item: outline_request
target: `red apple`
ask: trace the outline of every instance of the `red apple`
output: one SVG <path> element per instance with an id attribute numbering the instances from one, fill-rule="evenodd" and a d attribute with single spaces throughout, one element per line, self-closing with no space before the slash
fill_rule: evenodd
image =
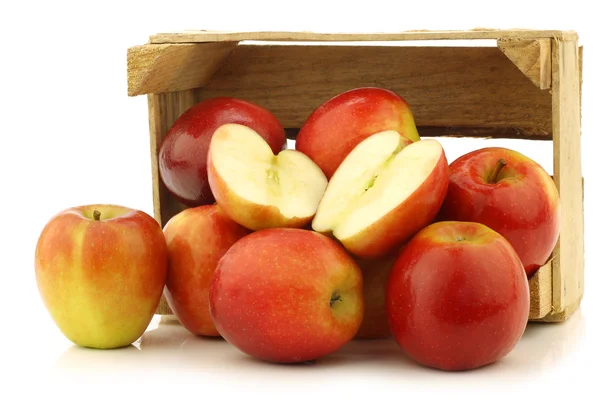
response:
<path id="1" fill-rule="evenodd" d="M 528 277 L 532 276 L 539 268 L 547 262 L 558 240 L 560 207 L 558 191 L 551 177 L 539 164 L 517 151 L 504 148 L 490 147 L 473 151 L 462 156 L 450 164 L 450 178 L 447 195 L 439 215 L 438 220 L 451 220 L 479 222 L 498 232 L 508 240 L 519 255 Z"/>
<path id="2" fill-rule="evenodd" d="M 408 356 L 422 365 L 444 370 L 463 370 L 474 369 L 497 361 L 508 355 L 520 339 L 527 325 L 530 303 L 528 281 L 518 256 L 506 239 L 491 229 L 479 223 L 446 221 L 432 224 L 422 230 L 409 241 L 397 260 L 392 270 L 387 288 L 386 303 L 390 327 L 396 341 Z"/>
<path id="3" fill-rule="evenodd" d="M 225 124 L 218 128 L 212 138 L 207 161 L 209 183 L 218 204 L 229 217 L 241 225 L 252 230 L 283 227 L 300 228 L 304 227 L 312 220 L 327 185 L 327 180 L 317 165 L 304 154 L 295 150 L 284 150 L 275 155 L 264 139 L 250 128 L 237 124 Z"/>
<path id="4" fill-rule="evenodd" d="M 167 244 L 169 262 L 166 286 L 164 294 L 169 306 L 182 325 L 193 334 L 204 336 L 219 336 L 209 312 L 208 295 L 210 281 L 220 259 L 231 246 L 238 240 L 251 232 L 233 221 L 216 205 L 205 205 L 184 210 L 173 217 L 164 227 L 164 232 Z"/>
<path id="5" fill-rule="evenodd" d="M 165 238 L 158 222 L 144 212 L 116 205 L 89 205 L 70 208 L 60 212 L 47 222 L 38 240 L 35 253 L 35 272 L 37 285 L 43 302 L 57 326 L 68 339 L 78 346 L 106 349 L 128 346 L 140 337 L 148 327 L 160 300 L 166 280 L 167 266 L 167 252 Z"/>
<path id="6" fill-rule="evenodd" d="M 346 91 L 328 100 L 313 111 L 301 128 L 297 136 L 295 148 L 307 155 L 322 169 L 329 180 L 341 163 L 355 146 L 372 134 L 388 130 L 394 130 L 410 141 L 419 141 L 419 136 L 412 113 L 406 101 L 401 97 L 389 90 L 373 87 L 364 87 Z"/>
<path id="7" fill-rule="evenodd" d="M 255 104 L 239 99 L 227 97 L 219 97 L 202 101 L 191 107 L 180 116 L 169 130 L 161 145 L 159 153 L 159 168 L 161 179 L 171 194 L 182 203 L 188 206 L 196 206 L 214 203 L 214 197 L 210 189 L 206 169 L 207 155 L 212 135 L 219 126 L 228 123 L 235 123 L 250 127 L 262 136 L 275 154 L 286 147 L 286 136 L 281 124 L 271 112 Z"/>
<path id="8" fill-rule="evenodd" d="M 363 279 L 363 293 L 365 309 L 363 320 L 356 337 L 358 339 L 376 339 L 387 338 L 391 336 L 386 307 L 386 292 L 389 276 L 396 260 L 398 256 L 398 251 L 395 251 L 377 259 L 358 259 L 356 260 L 361 270 Z"/>
<path id="9" fill-rule="evenodd" d="M 210 289 L 210 311 L 218 331 L 227 341 L 246 354 L 267 361 L 279 363 L 295 363 L 315 360 L 335 352 L 354 337 L 361 323 L 364 311 L 361 273 L 359 267 L 343 248 L 332 239 L 312 231 L 292 228 L 275 228 L 254 232 L 235 243 L 221 259 L 213 276 Z"/>
<path id="10" fill-rule="evenodd" d="M 355 147 L 344 160 L 329 182 L 312 223 L 313 230 L 336 237 L 349 252 L 360 258 L 379 258 L 398 247 L 433 220 L 443 202 L 448 182 L 448 165 L 443 148 L 438 141 L 431 139 L 408 143 L 396 131 L 384 131 L 370 136 Z"/>

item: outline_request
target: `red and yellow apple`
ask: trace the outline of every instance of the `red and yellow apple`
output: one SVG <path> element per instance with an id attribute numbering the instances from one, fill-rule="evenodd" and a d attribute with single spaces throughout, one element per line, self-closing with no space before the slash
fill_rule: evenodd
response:
<path id="1" fill-rule="evenodd" d="M 264 139 L 250 128 L 237 124 L 225 124 L 218 128 L 213 135 L 208 154 L 207 169 L 210 186 L 218 204 L 229 217 L 241 225 L 254 231 L 262 229 L 283 227 L 301 228 L 309 224 L 313 217 L 327 185 L 327 179 L 317 165 L 304 154 L 296 150 L 286 149 L 275 155 Z"/>
<path id="2" fill-rule="evenodd" d="M 322 169 L 329 180 L 339 166 L 354 147 L 371 135 L 383 131 L 394 130 L 410 141 L 414 142 L 419 140 L 419 136 L 410 107 L 404 99 L 390 90 L 374 87 L 362 87 L 343 92 L 328 100 L 313 111 L 301 128 L 297 136 L 295 148 L 307 155 Z"/>
<path id="3" fill-rule="evenodd" d="M 190 207 L 214 203 L 214 197 L 211 192 L 206 170 L 207 155 L 212 135 L 219 126 L 228 123 L 237 123 L 250 127 L 265 139 L 272 151 L 276 154 L 286 147 L 286 137 L 282 125 L 271 112 L 260 106 L 240 99 L 228 97 L 218 97 L 202 101 L 189 108 L 178 118 L 168 132 L 161 145 L 159 153 L 159 170 L 161 178 L 169 192 L 182 203 Z"/>
<path id="4" fill-rule="evenodd" d="M 389 278 L 386 297 L 386 304 L 390 327 L 395 340 L 408 356 L 422 365 L 443 370 L 465 370 L 474 369 L 497 361 L 509 354 L 520 339 L 527 325 L 530 303 L 528 281 L 519 258 L 511 245 L 503 236 L 482 224 L 471 222 L 444 221 L 432 224 L 420 231 L 408 242 L 395 263 Z"/>
<path id="5" fill-rule="evenodd" d="M 35 274 L 38 289 L 44 304 L 59 329 L 71 341 L 78 346 L 105 349 L 123 347 L 131 344 L 145 332 L 160 300 L 166 280 L 167 268 L 167 251 L 165 238 L 157 221 L 142 211 L 116 205 L 101 204 L 75 207 L 61 211 L 48 221 L 38 239 L 35 252 Z"/>
<path id="6" fill-rule="evenodd" d="M 169 306 L 182 325 L 193 334 L 203 336 L 219 336 L 210 315 L 208 300 L 210 281 L 220 259 L 237 240 L 252 232 L 231 220 L 217 205 L 205 205 L 186 209 L 171 218 L 163 229 L 166 240 L 168 252 L 168 271 L 164 294 Z"/>
<path id="7" fill-rule="evenodd" d="M 529 278 L 549 259 L 558 239 L 559 231 L 560 205 L 558 191 L 551 177 L 539 164 L 523 154 L 511 149 L 495 147 L 488 147 L 465 154 L 450 164 L 450 177 L 447 195 L 437 220 L 450 220 L 479 222 L 498 232 L 506 238 L 519 255 Z"/>
<path id="8" fill-rule="evenodd" d="M 210 289 L 210 310 L 215 326 L 224 339 L 246 354 L 262 360 L 279 363 L 294 363 L 312 361 L 335 352 L 354 337 L 360 326 L 364 312 L 361 272 L 355 261 L 341 246 L 332 239 L 309 230 L 290 228 L 274 228 L 251 233 L 234 244 L 221 259 L 213 276 Z"/>
<path id="9" fill-rule="evenodd" d="M 361 270 L 363 279 L 363 292 L 365 312 L 360 328 L 355 337 L 358 339 L 376 339 L 387 338 L 391 336 L 386 307 L 386 292 L 389 276 L 396 260 L 398 256 L 398 251 L 394 251 L 384 256 L 376 259 L 355 259 Z"/>
<path id="10" fill-rule="evenodd" d="M 331 178 L 312 222 L 312 229 L 338 239 L 349 252 L 360 258 L 376 258 L 381 257 L 398 247 L 433 220 L 443 202 L 448 183 L 448 165 L 444 150 L 438 141 L 430 139 L 409 143 L 396 131 L 384 131 L 370 136 L 355 147 L 347 156 Z"/>

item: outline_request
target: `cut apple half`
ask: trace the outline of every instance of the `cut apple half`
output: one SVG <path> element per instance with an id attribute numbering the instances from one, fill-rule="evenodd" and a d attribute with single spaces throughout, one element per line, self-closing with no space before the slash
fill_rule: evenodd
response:
<path id="1" fill-rule="evenodd" d="M 307 156 L 296 150 L 284 150 L 275 155 L 265 140 L 251 128 L 237 124 L 224 124 L 214 132 L 209 149 L 207 163 L 208 181 L 217 203 L 231 219 L 251 230 L 281 227 L 303 227 L 309 224 L 313 217 L 327 185 L 327 179 L 319 167 Z"/>
<path id="2" fill-rule="evenodd" d="M 364 258 L 374 258 L 382 256 L 400 245 L 421 229 L 433 221 L 443 202 L 448 187 L 449 169 L 444 150 L 438 140 L 426 139 L 411 143 L 395 131 L 383 131 L 367 138 L 358 144 L 348 155 L 331 178 L 312 222 L 313 230 L 336 237 L 353 255 Z"/>

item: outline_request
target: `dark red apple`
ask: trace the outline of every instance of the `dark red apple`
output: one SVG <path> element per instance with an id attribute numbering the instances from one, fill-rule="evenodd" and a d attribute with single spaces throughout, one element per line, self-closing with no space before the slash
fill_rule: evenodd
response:
<path id="1" fill-rule="evenodd" d="M 262 107 L 240 99 L 225 97 L 220 97 L 205 100 L 191 107 L 180 116 L 169 130 L 161 146 L 159 153 L 159 168 L 161 179 L 171 194 L 182 203 L 190 207 L 214 203 L 214 198 L 208 181 L 206 164 L 209 146 L 213 134 L 218 127 L 228 123 L 234 123 L 246 126 L 252 129 L 265 139 L 274 154 L 286 148 L 286 137 L 283 127 L 274 115 L 269 111 Z"/>
<path id="2" fill-rule="evenodd" d="M 422 365 L 444 370 L 465 370 L 474 369 L 497 361 L 508 355 L 520 339 L 527 325 L 530 304 L 529 289 L 526 275 L 518 255 L 504 237 L 481 223 L 446 221 L 432 224 L 420 231 L 408 242 L 395 263 L 389 278 L 386 295 L 386 307 L 391 331 L 398 344 L 409 357 Z"/>

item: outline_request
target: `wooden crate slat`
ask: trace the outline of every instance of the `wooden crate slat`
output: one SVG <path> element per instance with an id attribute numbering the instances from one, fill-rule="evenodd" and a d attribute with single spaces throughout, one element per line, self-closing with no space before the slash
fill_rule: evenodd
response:
<path id="1" fill-rule="evenodd" d="M 561 230 L 552 267 L 553 293 L 551 313 L 544 319 L 548 321 L 564 320 L 577 308 L 583 294 L 584 286 L 583 274 L 584 264 L 583 190 L 582 186 L 581 151 L 580 67 L 579 62 L 579 49 L 576 41 L 564 41 L 558 40 L 553 42 L 552 84 L 554 147 L 554 178 L 559 191 L 561 206 Z"/>
<path id="2" fill-rule="evenodd" d="M 552 104 L 550 93 L 538 90 L 497 47 L 439 47 L 333 46 L 239 45 L 206 86 L 199 90 L 201 99 L 222 96 L 234 96 L 256 103 L 272 111 L 286 128 L 299 128 L 314 109 L 331 97 L 346 90 L 361 86 L 376 86 L 390 89 L 404 97 L 411 106 L 418 126 L 490 128 L 506 128 L 503 136 L 522 138 L 531 137 L 551 139 L 552 126 L 551 121 Z"/>
<path id="3" fill-rule="evenodd" d="M 450 40 L 520 38 L 526 39 L 544 38 L 573 39 L 577 38 L 576 32 L 556 30 L 536 30 L 514 29 L 503 30 L 497 29 L 475 29 L 471 30 L 442 30 L 434 31 L 423 30 L 392 32 L 364 33 L 356 32 L 339 33 L 331 32 L 317 32 L 253 31 L 225 31 L 191 30 L 169 33 L 158 33 L 150 36 L 150 43 L 177 43 L 239 41 L 247 40 L 260 41 L 379 41 L 422 40 Z"/>
<path id="4" fill-rule="evenodd" d="M 519 69 L 526 76 L 540 89 L 545 90 L 551 87 L 551 39 L 516 39 L 510 38 L 498 40 L 498 47 Z"/>
<path id="5" fill-rule="evenodd" d="M 552 305 L 552 264 L 549 262 L 538 269 L 538 271 L 529 279 L 530 297 L 530 305 L 529 320 L 537 320 L 543 318 L 551 311 Z"/>
<path id="6" fill-rule="evenodd" d="M 226 59 L 237 43 L 233 42 L 224 42 L 222 43 L 183 44 L 157 44 L 137 46 L 128 49 L 127 59 L 128 77 L 128 95 L 133 96 L 143 94 L 173 92 L 202 86 L 206 84 L 210 78 Z"/>

